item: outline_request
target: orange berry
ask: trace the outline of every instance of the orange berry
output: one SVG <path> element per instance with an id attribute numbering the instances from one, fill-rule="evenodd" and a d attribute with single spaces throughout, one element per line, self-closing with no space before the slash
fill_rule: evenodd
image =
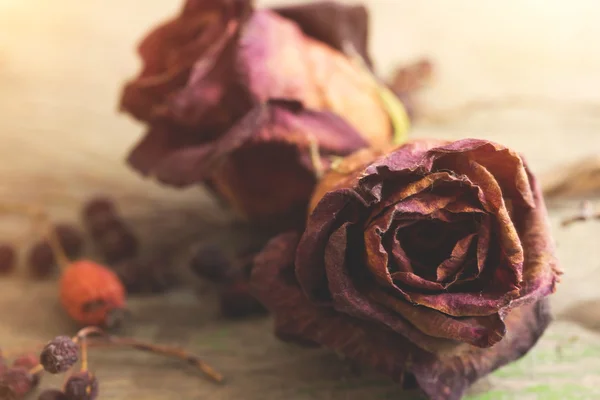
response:
<path id="1" fill-rule="evenodd" d="M 88 260 L 79 260 L 71 264 L 64 270 L 59 284 L 60 300 L 65 310 L 75 321 L 85 325 L 103 326 L 106 322 L 110 312 L 116 309 L 124 309 L 126 301 L 126 292 L 122 283 L 116 274 L 106 267 Z"/>

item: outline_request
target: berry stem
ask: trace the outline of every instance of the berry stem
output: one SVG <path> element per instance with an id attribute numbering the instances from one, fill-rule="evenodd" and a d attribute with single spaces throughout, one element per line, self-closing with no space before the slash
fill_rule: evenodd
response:
<path id="1" fill-rule="evenodd" d="M 96 335 L 103 336 L 107 336 L 107 333 L 101 329 L 97 327 L 93 326 L 89 326 L 82 329 L 74 336 L 72 340 L 76 343 L 80 342 L 84 340 L 89 336 L 94 334 Z"/>
<path id="2" fill-rule="evenodd" d="M 198 357 L 185 350 L 180 348 L 150 343 L 131 338 L 122 338 L 110 335 L 98 327 L 86 327 L 79 331 L 73 339 L 74 342 L 80 342 L 82 351 L 82 370 L 85 371 L 84 367 L 87 368 L 87 356 L 86 354 L 88 345 L 94 347 L 104 344 L 127 347 L 139 350 L 176 358 L 183 360 L 199 369 L 209 378 L 215 382 L 220 383 L 224 381 L 224 376 Z M 97 335 L 101 336 L 100 341 L 89 341 L 89 344 L 86 340 L 89 335 Z"/>
<path id="3" fill-rule="evenodd" d="M 2 203 L 0 206 L 0 211 L 18 214 L 25 215 L 32 219 L 35 224 L 39 224 L 48 240 L 48 242 L 61 269 L 66 268 L 71 262 L 67 256 L 53 227 L 46 213 L 41 209 L 32 205 L 27 205 L 15 203 Z"/>
<path id="4" fill-rule="evenodd" d="M 29 372 L 31 375 L 35 375 L 44 371 L 44 368 L 42 364 L 38 364 L 38 365 L 30 369 Z"/>
<path id="5" fill-rule="evenodd" d="M 88 350 L 87 341 L 86 337 L 83 337 L 81 341 L 80 347 L 81 349 L 81 371 L 85 373 L 88 369 Z"/>
<path id="6" fill-rule="evenodd" d="M 120 338 L 112 336 L 107 336 L 107 340 L 111 344 L 130 347 L 138 350 L 145 351 L 181 359 L 201 370 L 205 375 L 215 382 L 220 383 L 224 381 L 224 376 L 198 357 L 181 348 L 160 345 L 144 342 L 131 338 Z"/>

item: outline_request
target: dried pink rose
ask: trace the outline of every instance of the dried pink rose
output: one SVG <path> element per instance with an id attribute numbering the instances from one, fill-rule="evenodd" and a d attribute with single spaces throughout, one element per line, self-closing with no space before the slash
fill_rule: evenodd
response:
<path id="1" fill-rule="evenodd" d="M 521 157 L 509 149 L 489 141 L 467 139 L 455 142 L 415 141 L 382 155 L 366 150 L 349 157 L 335 170 L 326 176 L 316 190 L 306 228 L 301 237 L 294 233 L 283 234 L 272 240 L 255 260 L 252 280 L 256 295 L 275 315 L 277 334 L 284 339 L 316 343 L 344 353 L 351 358 L 376 368 L 400 382 L 415 382 L 432 400 L 459 400 L 468 386 L 478 378 L 525 354 L 540 337 L 550 320 L 546 297 L 554 291 L 560 272 L 557 266 L 540 188 Z"/>
<path id="2" fill-rule="evenodd" d="M 167 185 L 184 186 L 204 182 L 243 216 L 255 221 L 287 221 L 291 215 L 302 218 L 321 166 L 327 167 L 331 156 L 345 156 L 362 147 L 383 145 L 391 140 L 392 126 L 371 76 L 338 50 L 349 43 L 366 58 L 367 14 L 363 7 L 350 7 L 327 2 L 308 6 L 253 10 L 250 0 L 188 0 L 180 15 L 150 33 L 141 44 L 139 50 L 144 66 L 139 76 L 125 85 L 121 101 L 122 109 L 148 125 L 148 132 L 130 154 L 128 162 L 143 174 L 154 176 Z"/>

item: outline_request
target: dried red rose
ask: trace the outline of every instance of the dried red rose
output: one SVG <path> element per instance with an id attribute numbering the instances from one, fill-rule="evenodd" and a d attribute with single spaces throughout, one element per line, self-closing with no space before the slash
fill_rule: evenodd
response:
<path id="1" fill-rule="evenodd" d="M 329 12 L 318 14 L 318 9 L 279 9 L 280 14 L 298 18 L 300 25 L 269 10 L 252 10 L 251 1 L 189 1 L 179 16 L 158 28 L 145 38 L 139 49 L 145 65 L 140 75 L 125 86 L 121 102 L 121 108 L 149 125 L 148 133 L 129 156 L 129 163 L 143 174 L 152 175 L 164 183 L 179 186 L 205 182 L 243 216 L 259 221 L 286 220 L 279 217 L 305 211 L 306 203 L 315 184 L 320 164 L 328 164 L 331 156 L 343 156 L 369 145 L 378 146 L 391 140 L 392 126 L 371 76 L 336 49 L 341 47 L 342 35 L 351 35 L 348 40 L 358 52 L 365 53 L 367 15 L 350 7 L 334 6 L 348 13 Z M 359 33 L 348 30 L 348 20 L 361 22 Z M 306 16 L 317 14 L 321 16 L 310 24 Z"/>
<path id="2" fill-rule="evenodd" d="M 459 399 L 470 384 L 480 377 L 526 353 L 542 334 L 550 319 L 545 297 L 554 291 L 560 272 L 557 267 L 544 204 L 539 186 L 522 159 L 514 152 L 500 145 L 480 140 L 463 140 L 452 143 L 437 141 L 416 141 L 378 157 L 365 150 L 346 159 L 339 168 L 327 175 L 317 189 L 305 231 L 300 239 L 294 233 L 282 235 L 272 240 L 255 260 L 252 279 L 256 296 L 275 314 L 277 334 L 284 339 L 314 342 L 337 350 L 358 361 L 372 366 L 402 382 L 414 380 L 431 399 Z"/>

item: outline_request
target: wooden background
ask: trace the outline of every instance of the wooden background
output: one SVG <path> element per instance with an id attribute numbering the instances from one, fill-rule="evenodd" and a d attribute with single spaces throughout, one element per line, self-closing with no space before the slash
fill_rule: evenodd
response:
<path id="1" fill-rule="evenodd" d="M 123 165 L 124 156 L 139 136 L 141 127 L 115 110 L 121 83 L 139 68 L 133 47 L 144 31 L 176 10 L 180 3 L 154 0 L 98 1 L 60 0 L 0 0 L 0 195 L 3 201 L 42 202 L 57 219 L 76 219 L 79 202 L 97 192 L 115 195 L 127 216 L 136 220 L 142 236 L 188 231 L 200 238 L 216 224 L 231 220 L 225 212 L 217 208 L 201 189 L 169 191 L 139 177 Z M 596 154 L 600 148 L 600 55 L 594 47 L 599 34 L 600 5 L 592 1 L 511 0 L 505 1 L 371 0 L 373 56 L 382 75 L 389 74 L 398 63 L 409 62 L 425 55 L 438 67 L 435 79 L 420 99 L 425 116 L 415 127 L 415 136 L 485 137 L 507 144 L 524 153 L 537 173 L 542 175 L 580 157 Z M 190 346 L 230 376 L 227 386 L 214 387 L 188 368 L 157 357 L 118 352 L 101 353 L 91 360 L 102 381 L 102 399 L 331 399 L 406 398 L 384 379 L 371 374 L 356 378 L 346 365 L 327 352 L 301 350 L 278 342 L 270 336 L 270 320 L 263 319 L 235 322 L 218 320 L 211 290 L 194 288 L 165 296 L 133 299 L 134 318 L 131 335 Z M 598 399 L 600 365 L 598 291 L 600 264 L 599 227 L 596 222 L 561 230 L 557 221 L 575 210 L 576 202 L 552 203 L 551 214 L 565 276 L 553 303 L 558 319 L 532 355 L 479 384 L 470 399 Z M 0 348 L 29 345 L 75 329 L 59 311 L 54 282 L 32 283 L 20 277 L 0 281 Z M 0 238 L 11 240 L 22 237 L 22 221 L 5 217 L 0 224 Z M 197 222 L 190 227 L 188 213 L 191 209 Z"/>

